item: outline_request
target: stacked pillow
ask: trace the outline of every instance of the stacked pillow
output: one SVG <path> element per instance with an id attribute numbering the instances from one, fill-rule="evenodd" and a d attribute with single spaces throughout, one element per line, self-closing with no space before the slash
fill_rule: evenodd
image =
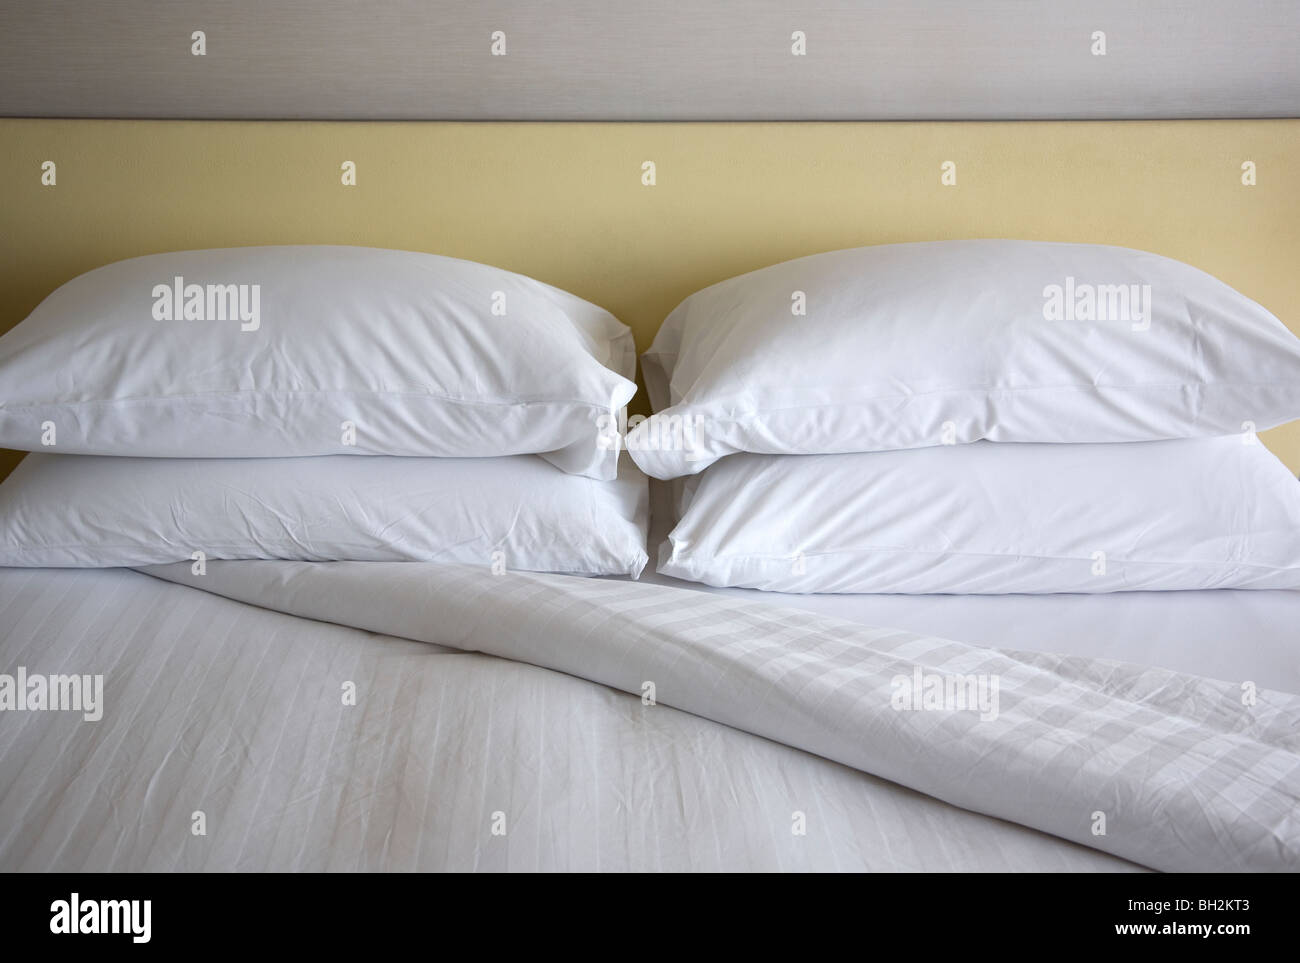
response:
<path id="1" fill-rule="evenodd" d="M 0 340 L 0 447 L 34 451 L 0 487 L 0 565 L 134 565 L 194 558 L 445 560 L 548 571 L 637 574 L 644 564 L 645 484 L 633 470 L 620 473 L 610 427 L 635 390 L 632 333 L 605 310 L 535 280 L 485 265 L 426 254 L 363 248 L 304 246 L 191 251 L 136 258 L 94 270 L 60 287 Z"/>
<path id="2" fill-rule="evenodd" d="M 1300 484 L 1257 440 L 1254 433 L 1300 416 L 1300 342 L 1268 311 L 1201 271 L 1158 255 L 1107 246 L 987 240 L 878 246 L 810 256 L 722 282 L 687 298 L 668 318 L 642 364 L 656 414 L 630 432 L 626 445 L 641 468 L 657 478 L 681 478 L 680 519 L 661 552 L 659 572 L 704 582 L 792 592 L 1097 592 L 1135 589 L 1288 588 L 1300 586 Z"/>

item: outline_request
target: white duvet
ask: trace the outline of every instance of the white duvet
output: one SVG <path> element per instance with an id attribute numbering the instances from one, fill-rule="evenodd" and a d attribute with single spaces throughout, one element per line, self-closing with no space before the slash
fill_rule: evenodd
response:
<path id="1" fill-rule="evenodd" d="M 182 564 L 149 572 L 288 615 L 260 611 L 128 573 L 4 571 L 0 583 L 4 664 L 71 671 L 92 652 L 107 660 L 104 720 L 0 717 L 0 868 L 77 868 L 558 868 L 1083 869 L 1127 866 L 998 821 L 1004 820 L 1159 870 L 1300 869 L 1300 697 L 1120 663 L 983 648 L 897 630 L 869 628 L 778 606 L 656 586 L 413 563 L 301 563 L 213 562 L 201 577 Z M 183 592 L 202 604 L 119 605 L 102 580 L 126 580 L 134 593 Z M 934 682 L 970 681 L 971 705 L 932 699 Z M 357 682 L 358 706 L 340 710 L 340 683 Z M 360 637 L 340 624 L 434 646 Z M 196 810 L 209 821 L 206 837 L 191 832 Z M 503 657 L 467 663 L 457 650 Z"/>
<path id="2" fill-rule="evenodd" d="M 1300 697 L 1117 663 L 990 649 L 888 629 L 874 629 L 788 610 L 654 586 L 508 573 L 497 577 L 475 567 L 339 564 L 312 566 L 253 563 L 225 566 L 217 576 L 221 593 L 288 612 L 551 668 L 663 703 L 852 766 L 970 810 L 1002 818 L 1160 869 L 1300 869 Z M 934 681 L 973 680 L 975 694 L 967 708 L 925 705 Z M 167 577 L 197 580 L 183 564 L 167 568 Z"/>

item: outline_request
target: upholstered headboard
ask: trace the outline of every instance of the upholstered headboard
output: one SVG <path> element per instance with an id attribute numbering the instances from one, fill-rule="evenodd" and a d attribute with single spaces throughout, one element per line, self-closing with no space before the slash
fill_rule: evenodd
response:
<path id="1" fill-rule="evenodd" d="M 1110 243 L 1155 251 L 1196 265 L 1248 294 L 1300 332 L 1300 120 L 1063 122 L 691 123 L 647 124 L 48 120 L 0 119 L 0 176 L 5 186 L 0 251 L 0 331 L 18 322 L 57 285 L 88 269 L 122 258 L 164 250 L 258 244 L 343 243 L 430 251 L 487 262 L 534 276 L 602 305 L 632 326 L 643 349 L 671 307 L 693 291 L 727 277 L 795 256 L 848 246 L 941 238 L 1008 237 Z M 1300 471 L 1300 424 L 1262 435 L 1293 471 Z M 346 162 L 355 165 L 355 187 L 343 183 Z M 0 467 L 5 473 L 19 456 L 8 454 Z"/>

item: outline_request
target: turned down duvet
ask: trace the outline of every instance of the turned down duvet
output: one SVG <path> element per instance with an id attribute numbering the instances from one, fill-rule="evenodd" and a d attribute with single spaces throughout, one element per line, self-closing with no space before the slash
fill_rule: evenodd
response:
<path id="1" fill-rule="evenodd" d="M 1113 661 L 988 648 L 895 629 L 874 628 L 769 604 L 654 585 L 415 563 L 311 563 L 211 561 L 201 576 L 184 564 L 132 571 L 0 570 L 0 672 L 103 675 L 102 717 L 94 723 L 71 711 L 16 711 L 0 714 L 0 868 L 7 870 L 722 870 L 1114 870 L 1292 870 L 1300 868 L 1300 696 Z"/>

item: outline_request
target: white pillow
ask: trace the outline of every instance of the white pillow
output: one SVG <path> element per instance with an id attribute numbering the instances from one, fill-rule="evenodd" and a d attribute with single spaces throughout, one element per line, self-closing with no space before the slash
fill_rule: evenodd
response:
<path id="1" fill-rule="evenodd" d="M 1153 254 L 1107 246 L 984 240 L 866 247 L 800 258 L 717 284 L 687 298 L 667 319 L 642 363 L 658 414 L 628 433 L 627 446 L 642 469 L 660 479 L 694 473 L 726 454 L 742 451 L 789 454 L 889 450 L 987 439 L 1010 442 L 1113 442 L 1222 435 L 1268 428 L 1300 416 L 1300 341 L 1263 308 L 1196 268 Z"/>
<path id="2" fill-rule="evenodd" d="M 1260 442 L 1247 436 L 1142 443 L 1084 445 L 979 443 L 905 451 L 812 456 L 735 455 L 684 481 L 685 512 L 660 553 L 660 573 L 717 586 L 740 586 L 793 593 L 987 593 L 1108 592 L 1124 590 L 1300 587 L 1300 483 Z"/>
<path id="3" fill-rule="evenodd" d="M 0 447 L 68 453 L 174 457 L 265 457 L 343 454 L 473 457 L 539 452 L 566 471 L 607 478 L 615 474 L 616 447 L 603 442 L 600 418 L 625 405 L 635 392 L 632 332 L 606 311 L 549 285 L 487 265 L 428 254 L 355 247 L 242 247 L 160 254 L 118 262 L 84 274 L 54 291 L 23 322 L 0 338 Z M 186 307 L 204 319 L 184 320 Z"/>
<path id="4" fill-rule="evenodd" d="M 648 499 L 646 478 L 626 462 L 617 481 L 602 481 L 566 474 L 531 454 L 489 459 L 456 459 L 334 456 L 274 459 L 159 459 L 32 454 L 0 486 L 0 566 L 131 566 L 187 560 L 200 551 L 209 559 L 275 558 L 296 560 L 435 561 L 477 564 L 490 568 L 587 574 L 638 575 L 646 561 Z"/>

